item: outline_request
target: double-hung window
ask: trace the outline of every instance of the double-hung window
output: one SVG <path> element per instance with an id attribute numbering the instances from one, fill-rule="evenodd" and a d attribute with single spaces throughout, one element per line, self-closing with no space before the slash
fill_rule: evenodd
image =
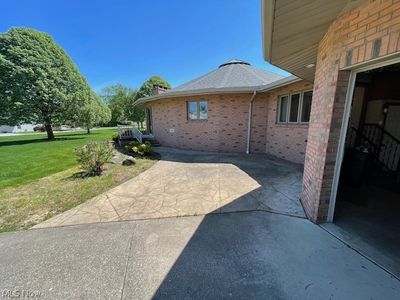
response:
<path id="1" fill-rule="evenodd" d="M 287 95 L 283 95 L 279 97 L 278 106 L 278 123 L 296 124 L 303 123 L 308 123 L 310 118 L 311 106 L 312 95 L 312 91 L 306 91 L 304 92 L 294 93 Z"/>
<path id="2" fill-rule="evenodd" d="M 204 120 L 208 119 L 208 101 L 202 101 L 204 100 L 200 101 L 190 101 L 187 103 L 188 117 L 189 120 Z"/>

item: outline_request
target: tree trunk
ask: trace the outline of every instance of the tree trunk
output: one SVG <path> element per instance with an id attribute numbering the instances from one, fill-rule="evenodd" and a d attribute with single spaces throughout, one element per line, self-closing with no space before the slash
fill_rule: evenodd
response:
<path id="1" fill-rule="evenodd" d="M 90 128 L 88 126 L 87 130 L 87 134 L 90 134 Z"/>
<path id="2" fill-rule="evenodd" d="M 46 133 L 47 131 L 47 136 L 48 140 L 54 140 L 54 135 L 50 120 L 46 120 L 44 125 L 45 127 Z"/>

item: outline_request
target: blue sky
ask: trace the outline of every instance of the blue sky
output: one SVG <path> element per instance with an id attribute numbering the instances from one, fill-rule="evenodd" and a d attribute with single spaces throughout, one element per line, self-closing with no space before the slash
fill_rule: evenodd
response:
<path id="1" fill-rule="evenodd" d="M 260 0 L 204 0 L 200 1 L 188 0 L 154 0 L 150 1 L 128 0 L 91 1 L 75 0 L 14 0 L 2 2 L 3 15 L 0 19 L 0 31 L 7 31 L 10 27 L 19 26 L 31 27 L 49 33 L 68 53 L 95 91 L 100 91 L 104 86 L 119 83 L 135 88 L 139 87 L 143 81 L 152 75 L 161 75 L 174 87 L 212 70 L 222 63 L 233 58 L 245 60 L 258 67 L 284 75 L 288 74 L 268 64 L 262 57 L 260 6 Z"/>

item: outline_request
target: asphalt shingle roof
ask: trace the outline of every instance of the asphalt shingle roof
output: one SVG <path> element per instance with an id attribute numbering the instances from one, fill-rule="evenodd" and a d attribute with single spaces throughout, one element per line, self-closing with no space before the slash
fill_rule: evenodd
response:
<path id="1" fill-rule="evenodd" d="M 249 63 L 239 60 L 231 60 L 223 64 L 216 69 L 206 74 L 181 85 L 175 88 L 166 91 L 160 94 L 139 99 L 134 105 L 139 105 L 146 102 L 165 98 L 178 97 L 192 95 L 197 95 L 217 93 L 248 92 L 261 91 L 276 88 L 276 87 L 286 85 L 299 79 L 294 76 L 286 77 L 251 66 Z"/>
<path id="2" fill-rule="evenodd" d="M 246 62 L 238 60 L 232 60 L 221 65 L 216 69 L 204 75 L 177 87 L 170 91 L 192 91 L 204 89 L 214 89 L 248 87 L 253 87 L 265 85 L 283 78 L 283 76 L 254 67 Z"/>

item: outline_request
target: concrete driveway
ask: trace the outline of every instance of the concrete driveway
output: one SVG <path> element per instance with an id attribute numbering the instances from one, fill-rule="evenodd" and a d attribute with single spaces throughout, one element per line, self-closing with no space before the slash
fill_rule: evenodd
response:
<path id="1" fill-rule="evenodd" d="M 219 213 L 262 210 L 304 217 L 304 213 L 299 200 L 301 188 L 302 172 L 301 166 L 263 155 L 227 154 L 187 151 L 161 147 L 156 149 L 161 153 L 162 159 L 151 168 L 138 176 L 72 209 L 35 226 L 39 228 L 89 223 L 185 216 L 202 215 L 213 213 Z"/>
<path id="2" fill-rule="evenodd" d="M 400 282 L 316 225 L 306 219 L 259 211 L 250 212 L 219 214 L 200 216 L 77 225 L 0 234 L 0 292 L 3 296 L 16 291 L 39 292 L 42 299 L 353 299 L 400 299 Z"/>

